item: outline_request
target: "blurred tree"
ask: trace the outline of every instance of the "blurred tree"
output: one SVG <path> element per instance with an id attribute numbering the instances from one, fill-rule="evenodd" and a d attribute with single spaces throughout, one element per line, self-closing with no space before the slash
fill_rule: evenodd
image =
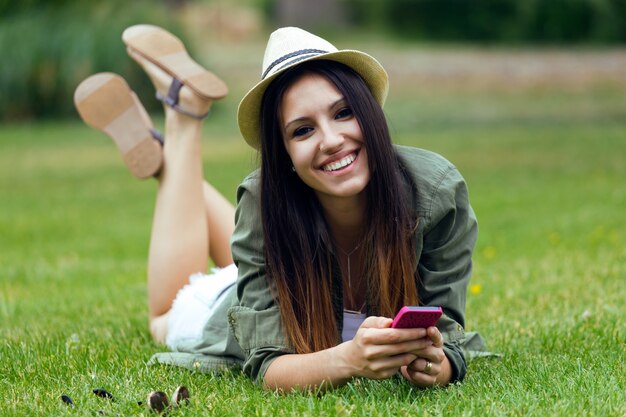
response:
<path id="1" fill-rule="evenodd" d="M 120 73 L 144 100 L 147 107 L 158 107 L 153 88 L 139 67 L 128 57 L 120 36 L 125 28 L 134 24 L 147 22 L 162 26 L 182 36 L 177 17 L 162 1 L 156 4 L 144 0 L 129 2 L 125 0 L 98 0 L 90 2 L 73 2 L 66 0 L 25 0 L 18 9 L 2 9 L 0 16 L 0 49 L 3 53 L 3 63 L 0 67 L 0 120 L 9 120 L 76 115 L 72 100 L 74 90 L 80 81 L 95 72 L 108 71 Z M 23 4 L 28 4 L 30 8 L 22 10 Z"/>
<path id="2" fill-rule="evenodd" d="M 383 29 L 406 38 L 440 40 L 490 42 L 544 43 L 626 43 L 626 0 L 404 0 L 344 0 L 343 3 L 352 22 L 364 28 Z"/>
<path id="3" fill-rule="evenodd" d="M 189 0 L 165 0 L 165 4 L 169 7 L 175 9 L 179 9 L 189 3 Z"/>
<path id="4" fill-rule="evenodd" d="M 315 28 L 342 25 L 346 24 L 346 15 L 344 7 L 344 2 L 340 0 L 275 0 L 274 9 L 275 15 L 275 19 L 279 25 L 288 26 L 300 26 L 306 28 L 317 27 Z"/>

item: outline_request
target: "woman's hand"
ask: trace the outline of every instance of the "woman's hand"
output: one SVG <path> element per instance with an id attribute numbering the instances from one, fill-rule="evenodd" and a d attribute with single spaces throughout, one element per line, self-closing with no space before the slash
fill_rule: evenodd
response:
<path id="1" fill-rule="evenodd" d="M 374 379 L 385 379 L 394 375 L 401 369 L 415 362 L 417 357 L 416 352 L 423 353 L 433 346 L 433 340 L 427 336 L 427 329 L 394 329 L 390 328 L 392 320 L 384 317 L 368 317 L 362 324 L 353 339 L 338 346 L 340 366 L 346 367 L 347 373 L 353 377 L 364 377 Z"/>
<path id="2" fill-rule="evenodd" d="M 401 371 L 404 376 L 416 385 L 429 386 L 435 383 L 448 383 L 451 374 L 450 365 L 442 350 L 443 339 L 436 328 L 423 329 L 398 329 L 390 328 L 393 319 L 381 317 L 367 317 L 353 339 L 331 348 L 307 354 L 287 354 L 277 357 L 269 366 L 264 377 L 265 388 L 288 391 L 296 389 L 326 389 L 343 385 L 354 377 L 364 377 L 372 379 L 386 379 Z M 427 361 L 432 362 L 431 374 L 427 375 L 422 372 Z"/>
<path id="3" fill-rule="evenodd" d="M 432 344 L 411 352 L 416 355 L 416 359 L 406 366 L 401 368 L 402 375 L 408 380 L 414 384 L 421 387 L 429 387 L 435 385 L 445 385 L 450 381 L 452 373 L 451 366 L 443 350 L 443 337 L 436 327 L 431 327 L 427 329 L 426 337 Z"/>

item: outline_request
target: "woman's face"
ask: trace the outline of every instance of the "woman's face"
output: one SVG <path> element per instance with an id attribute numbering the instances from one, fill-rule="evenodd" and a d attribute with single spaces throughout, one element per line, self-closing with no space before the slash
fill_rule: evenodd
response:
<path id="1" fill-rule="evenodd" d="M 323 76 L 315 74 L 306 74 L 297 80 L 285 91 L 280 108 L 280 121 L 282 129 L 284 144 L 298 176 L 314 190 L 322 203 L 338 198 L 356 197 L 363 192 L 370 178 L 367 155 L 360 126 L 346 100 L 337 88 Z"/>

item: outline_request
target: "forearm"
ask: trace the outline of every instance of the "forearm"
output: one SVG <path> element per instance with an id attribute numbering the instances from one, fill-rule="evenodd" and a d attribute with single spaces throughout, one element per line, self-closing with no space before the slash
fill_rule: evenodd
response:
<path id="1" fill-rule="evenodd" d="M 274 360 L 268 368 L 264 377 L 264 386 L 268 389 L 285 391 L 298 390 L 304 390 L 327 389 L 340 386 L 348 382 L 352 377 L 349 368 L 338 359 L 338 351 L 343 348 L 339 346 L 308 354 L 289 354 L 281 356 Z"/>
<path id="2" fill-rule="evenodd" d="M 264 377 L 264 383 L 267 388 L 286 391 L 297 389 L 303 390 L 314 389 L 327 389 L 340 386 L 348 382 L 352 377 L 364 377 L 374 379 L 385 379 L 394 376 L 400 368 L 409 364 L 415 360 L 416 356 L 413 352 L 432 346 L 432 341 L 426 337 L 426 329 L 389 329 L 392 320 L 384 317 L 369 317 L 363 323 L 352 340 L 340 344 L 334 347 L 310 354 L 288 354 L 275 359 L 269 366 Z"/>

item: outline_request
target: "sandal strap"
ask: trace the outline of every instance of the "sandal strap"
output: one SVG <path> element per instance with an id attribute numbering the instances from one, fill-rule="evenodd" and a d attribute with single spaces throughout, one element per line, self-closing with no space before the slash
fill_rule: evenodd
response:
<path id="1" fill-rule="evenodd" d="M 160 143 L 161 146 L 165 145 L 164 144 L 164 138 L 162 134 L 157 130 L 153 128 L 150 129 L 151 136 L 152 134 L 153 139 Z"/>
<path id="2" fill-rule="evenodd" d="M 172 108 L 178 112 L 199 120 L 205 119 L 208 116 L 209 112 L 199 115 L 190 112 L 180 107 L 179 102 L 179 94 L 184 84 L 179 80 L 177 78 L 173 78 L 172 82 L 169 89 L 167 96 L 163 96 L 157 90 L 156 98 Z"/>
<path id="3" fill-rule="evenodd" d="M 164 140 L 165 140 L 163 135 L 161 132 L 154 128 L 150 128 L 149 130 L 152 137 L 152 138 L 160 144 L 161 148 L 163 148 L 164 144 Z M 158 178 L 162 171 L 162 165 L 151 177 Z"/>

